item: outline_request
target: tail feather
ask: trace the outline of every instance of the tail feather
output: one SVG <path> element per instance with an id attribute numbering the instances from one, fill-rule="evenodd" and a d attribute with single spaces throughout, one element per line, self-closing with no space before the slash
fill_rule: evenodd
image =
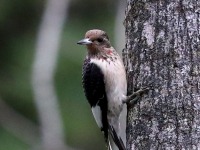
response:
<path id="1" fill-rule="evenodd" d="M 121 138 L 119 137 L 118 136 L 114 128 L 113 127 L 113 126 L 108 125 L 109 127 L 109 132 L 114 142 L 115 143 L 119 150 L 126 150 L 126 149 L 123 142 Z"/>
<path id="2" fill-rule="evenodd" d="M 110 140 L 108 140 L 108 150 L 112 150 L 112 146 L 111 145 Z"/>

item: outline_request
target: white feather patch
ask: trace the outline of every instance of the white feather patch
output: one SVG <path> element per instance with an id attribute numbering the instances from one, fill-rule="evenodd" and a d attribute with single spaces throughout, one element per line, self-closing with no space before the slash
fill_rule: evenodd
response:
<path id="1" fill-rule="evenodd" d="M 97 105 L 93 107 L 92 108 L 92 112 L 96 122 L 99 128 L 102 128 L 103 127 L 102 122 L 102 116 L 100 107 Z"/>

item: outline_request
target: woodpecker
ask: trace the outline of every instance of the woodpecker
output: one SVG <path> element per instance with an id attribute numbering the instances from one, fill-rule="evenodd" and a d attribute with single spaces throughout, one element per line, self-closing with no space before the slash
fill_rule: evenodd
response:
<path id="1" fill-rule="evenodd" d="M 116 51 L 112 46 L 109 40 L 109 38 L 105 31 L 97 29 L 93 29 L 86 32 L 84 39 L 80 40 L 77 44 L 86 45 L 87 49 L 87 55 L 85 59 L 83 64 L 82 75 L 82 82 L 84 90 L 85 95 L 91 107 L 92 112 L 96 122 L 98 126 L 104 134 L 105 140 L 109 149 L 111 150 L 112 148 L 110 144 L 110 136 L 117 146 L 119 150 L 126 150 L 126 149 L 120 136 L 120 126 L 119 119 L 123 106 L 123 104 L 129 102 L 133 97 L 137 96 L 143 92 L 143 90 L 139 90 L 139 92 L 134 93 L 130 96 L 127 96 L 127 83 L 125 69 L 122 60 L 119 55 Z"/>

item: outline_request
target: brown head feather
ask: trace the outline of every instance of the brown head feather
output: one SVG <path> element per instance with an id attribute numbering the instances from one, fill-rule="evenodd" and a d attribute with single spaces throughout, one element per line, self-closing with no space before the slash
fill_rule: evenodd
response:
<path id="1" fill-rule="evenodd" d="M 96 29 L 92 29 L 94 30 L 90 30 L 86 32 L 85 37 L 86 38 L 88 38 L 91 42 L 92 40 L 92 43 L 87 45 L 86 44 L 89 54 L 93 54 L 104 53 L 104 50 L 105 52 L 106 48 L 110 48 L 111 46 L 108 36 L 105 31 L 100 30 Z"/>

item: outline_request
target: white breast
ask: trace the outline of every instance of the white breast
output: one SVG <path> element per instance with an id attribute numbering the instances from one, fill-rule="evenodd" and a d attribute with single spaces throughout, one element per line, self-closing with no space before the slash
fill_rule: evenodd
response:
<path id="1" fill-rule="evenodd" d="M 120 57 L 117 54 L 117 59 L 112 61 L 108 58 L 107 60 L 101 59 L 91 59 L 91 63 L 92 62 L 99 66 L 103 72 L 104 76 L 105 83 L 105 87 L 107 95 L 108 103 L 108 107 L 113 111 L 117 111 L 112 113 L 120 113 L 122 108 L 122 100 L 126 97 L 127 89 L 127 83 L 125 71 L 124 66 L 122 62 Z"/>

